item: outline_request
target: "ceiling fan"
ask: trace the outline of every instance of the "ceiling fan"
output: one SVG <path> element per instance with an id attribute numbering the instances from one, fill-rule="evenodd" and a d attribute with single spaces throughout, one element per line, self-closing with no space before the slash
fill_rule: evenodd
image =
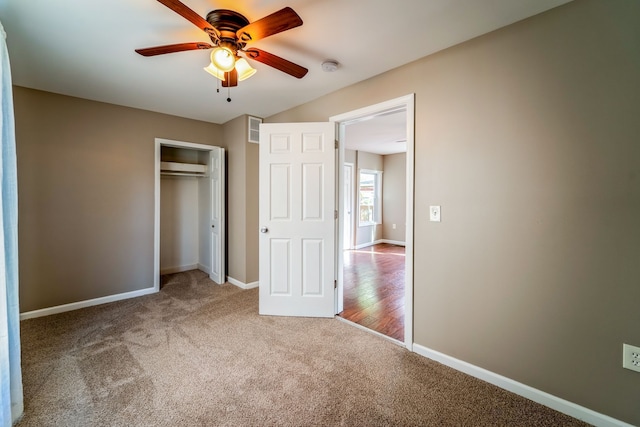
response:
<path id="1" fill-rule="evenodd" d="M 243 57 L 257 61 L 272 67 L 297 78 L 302 78 L 307 74 L 308 69 L 275 55 L 254 47 L 246 48 L 248 44 L 281 32 L 297 27 L 303 24 L 302 20 L 292 8 L 286 7 L 272 14 L 251 23 L 244 16 L 237 12 L 225 9 L 219 9 L 209 12 L 205 19 L 178 0 L 157 0 L 194 24 L 205 32 L 210 38 L 213 44 L 201 42 L 182 43 L 145 48 L 134 50 L 142 56 L 152 56 L 184 51 L 202 49 L 213 49 L 211 56 L 211 64 L 204 69 L 222 81 L 223 87 L 233 87 L 256 72 Z"/>

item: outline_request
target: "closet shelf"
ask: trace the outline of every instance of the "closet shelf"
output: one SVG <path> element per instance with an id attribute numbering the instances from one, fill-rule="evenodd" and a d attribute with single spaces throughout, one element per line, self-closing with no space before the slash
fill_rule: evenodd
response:
<path id="1" fill-rule="evenodd" d="M 206 176 L 207 169 L 207 165 L 199 164 L 195 164 L 172 162 L 166 162 L 162 161 L 160 165 L 160 169 L 161 175 L 188 176 Z"/>

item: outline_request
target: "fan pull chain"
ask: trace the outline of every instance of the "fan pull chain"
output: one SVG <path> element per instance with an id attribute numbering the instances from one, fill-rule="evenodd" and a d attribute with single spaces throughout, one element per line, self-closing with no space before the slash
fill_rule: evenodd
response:
<path id="1" fill-rule="evenodd" d="M 227 102 L 231 102 L 230 93 L 230 87 L 228 87 L 228 93 Z"/>
<path id="2" fill-rule="evenodd" d="M 220 80 L 216 79 L 217 85 L 217 93 L 220 93 Z"/>

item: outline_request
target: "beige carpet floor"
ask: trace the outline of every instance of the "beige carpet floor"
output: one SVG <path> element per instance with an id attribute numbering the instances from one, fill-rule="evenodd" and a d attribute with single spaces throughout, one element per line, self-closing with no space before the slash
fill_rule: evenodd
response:
<path id="1" fill-rule="evenodd" d="M 464 425 L 469 426 L 578 426 L 586 424 L 412 353 L 386 340 L 334 319 L 264 317 L 257 314 L 258 290 L 243 291 L 231 285 L 216 286 L 199 270 L 163 277 L 163 289 L 157 294 L 22 322 L 22 348 L 25 402 L 25 414 L 18 426 L 270 426 L 274 425 L 311 426 Z"/>

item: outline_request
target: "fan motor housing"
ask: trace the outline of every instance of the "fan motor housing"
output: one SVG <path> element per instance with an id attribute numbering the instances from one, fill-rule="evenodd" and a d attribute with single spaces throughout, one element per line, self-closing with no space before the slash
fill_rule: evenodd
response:
<path id="1" fill-rule="evenodd" d="M 212 11 L 207 14 L 206 19 L 209 23 L 221 33 L 221 38 L 235 40 L 236 38 L 236 32 L 240 29 L 248 25 L 249 23 L 248 19 L 239 13 L 231 10 L 223 9 L 218 9 Z"/>
<path id="2" fill-rule="evenodd" d="M 220 32 L 220 41 L 227 45 L 232 45 L 235 51 L 243 48 L 246 43 L 240 42 L 236 36 L 236 32 L 240 29 L 249 25 L 249 20 L 242 15 L 235 11 L 227 9 L 217 9 L 207 13 L 207 22 L 213 27 Z M 220 45 L 214 36 L 209 36 L 215 45 Z"/>

